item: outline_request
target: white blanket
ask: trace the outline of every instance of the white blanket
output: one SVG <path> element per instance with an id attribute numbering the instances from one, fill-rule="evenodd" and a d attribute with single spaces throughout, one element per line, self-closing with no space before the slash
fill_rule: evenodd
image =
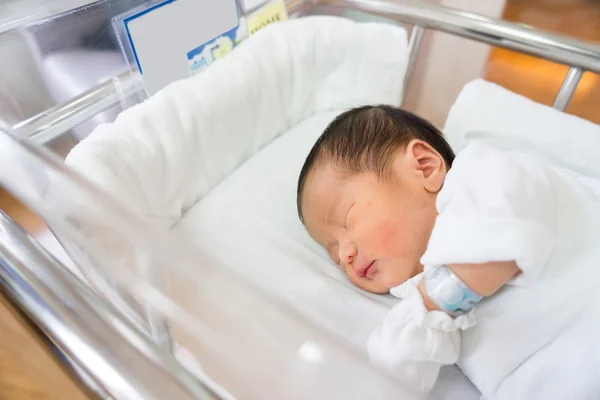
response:
<path id="1" fill-rule="evenodd" d="M 600 126 L 576 116 L 561 112 L 509 91 L 493 83 L 478 78 L 465 86 L 451 110 L 444 131 L 445 136 L 457 153 L 468 144 L 469 139 L 483 138 L 497 146 L 507 149 L 515 148 L 532 150 L 549 158 L 551 162 L 584 175 L 600 179 L 600 159 L 596 150 L 600 147 Z"/>
<path id="2" fill-rule="evenodd" d="M 123 112 L 113 124 L 101 125 L 68 155 L 66 164 L 115 195 L 159 229 L 173 226 L 187 210 L 254 153 L 300 121 L 317 113 L 373 103 L 399 104 L 402 94 L 402 84 L 407 62 L 406 30 L 392 25 L 371 23 L 359 24 L 345 19 L 329 17 L 311 17 L 273 25 L 251 37 L 218 65 L 193 78 L 174 83 L 143 103 Z"/>

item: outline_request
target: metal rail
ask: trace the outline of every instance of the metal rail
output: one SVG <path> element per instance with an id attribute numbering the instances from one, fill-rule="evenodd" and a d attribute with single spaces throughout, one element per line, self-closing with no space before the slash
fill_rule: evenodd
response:
<path id="1" fill-rule="evenodd" d="M 51 342 L 54 348 L 71 368 L 67 368 L 80 383 L 90 388 L 88 392 L 103 397 L 107 395 L 116 400 L 211 399 L 219 398 L 181 366 L 176 359 L 162 351 L 137 330 L 113 308 L 109 306 L 72 274 L 5 214 L 0 211 L 0 292 L 37 327 L 37 331 L 47 343 Z"/>
<path id="2" fill-rule="evenodd" d="M 408 49 L 409 57 L 404 79 L 403 97 L 405 96 L 416 66 L 416 64 L 422 41 L 425 33 L 425 29 L 418 25 L 414 25 L 411 34 L 408 45 Z"/>
<path id="3" fill-rule="evenodd" d="M 121 102 L 124 97 L 128 97 L 143 90 L 143 83 L 139 74 L 133 74 L 128 71 L 104 82 L 64 103 L 51 108 L 31 118 L 16 124 L 13 128 L 19 135 L 30 138 L 37 143 L 46 143 L 56 138 L 69 130 L 99 113 Z"/>
<path id="4" fill-rule="evenodd" d="M 553 107 L 560 110 L 564 110 L 568 105 L 570 101 L 574 94 L 578 84 L 584 72 L 583 68 L 571 66 L 565 77 L 554 102 Z"/>
<path id="5" fill-rule="evenodd" d="M 402 3 L 374 0 L 321 0 L 317 2 L 332 4 L 382 16 L 402 22 L 414 25 L 420 29 L 412 32 L 418 35 L 412 43 L 420 44 L 423 28 L 444 32 L 480 42 L 530 55 L 570 66 L 570 69 L 553 104 L 553 108 L 564 111 L 572 98 L 582 75 L 587 70 L 600 74 L 600 45 L 587 42 L 543 31 L 524 25 L 487 17 L 451 8 L 407 1 Z M 413 66 L 416 53 L 410 51 L 409 67 Z M 418 45 L 413 48 L 418 52 Z"/>
<path id="6" fill-rule="evenodd" d="M 582 41 L 538 30 L 530 27 L 445 7 L 431 5 L 421 2 L 398 2 L 375 0 L 287 0 L 286 4 L 292 13 L 300 15 L 311 7 L 322 5 L 333 5 L 382 16 L 402 22 L 415 25 L 410 48 L 408 78 L 414 67 L 424 30 L 429 29 L 448 33 L 494 46 L 513 50 L 570 66 L 576 69 L 568 74 L 554 104 L 555 109 L 564 110 L 567 106 L 577 87 L 578 79 L 573 79 L 587 70 L 600 73 L 600 46 Z M 107 81 L 66 103 L 50 109 L 13 127 L 16 132 L 39 143 L 45 143 L 108 108 L 119 103 L 122 96 L 113 81 Z M 142 91 L 143 86 L 139 76 L 127 72 L 116 77 L 125 96 Z"/>
<path id="7" fill-rule="evenodd" d="M 600 46 L 583 41 L 539 30 L 525 25 L 513 23 L 447 7 L 432 5 L 423 2 L 407 1 L 397 2 L 377 0 L 319 0 L 319 4 L 331 4 L 382 16 L 413 25 L 418 25 L 425 28 L 448 33 L 457 36 L 531 55 L 559 63 L 600 73 Z"/>

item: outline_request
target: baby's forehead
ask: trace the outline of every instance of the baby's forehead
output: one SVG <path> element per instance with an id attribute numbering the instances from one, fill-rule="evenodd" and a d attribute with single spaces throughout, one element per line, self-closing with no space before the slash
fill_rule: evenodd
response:
<path id="1" fill-rule="evenodd" d="M 317 210 L 324 207 L 333 208 L 353 201 L 357 194 L 368 192 L 373 189 L 371 174 L 364 172 L 353 172 L 342 169 L 334 165 L 325 165 L 322 167 L 316 168 L 308 177 L 303 195 L 303 203 L 309 203 Z"/>
<path id="2" fill-rule="evenodd" d="M 328 233 L 333 226 L 337 226 L 341 217 L 343 208 L 350 199 L 344 189 L 344 182 L 339 175 L 330 170 L 324 169 L 316 170 L 308 177 L 302 198 L 302 211 L 303 221 L 310 234 L 320 243 L 325 243 L 328 239 Z"/>
<path id="3" fill-rule="evenodd" d="M 339 168 L 329 163 L 314 168 L 308 175 L 306 181 L 304 193 L 304 198 L 319 197 L 331 197 L 337 194 L 343 187 L 347 179 L 347 174 L 343 173 Z"/>
<path id="4" fill-rule="evenodd" d="M 332 162 L 329 162 L 315 167 L 309 174 L 306 181 L 305 194 L 312 196 L 336 197 L 341 196 L 343 192 L 363 177 L 364 173 L 351 172 L 348 168 L 339 166 Z"/>

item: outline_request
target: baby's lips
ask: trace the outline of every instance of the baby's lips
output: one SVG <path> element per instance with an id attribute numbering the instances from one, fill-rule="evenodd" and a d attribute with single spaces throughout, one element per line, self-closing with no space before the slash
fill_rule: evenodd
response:
<path id="1" fill-rule="evenodd" d="M 376 261 L 373 261 L 369 267 L 365 272 L 366 277 L 370 279 L 374 277 L 374 276 L 378 270 L 378 268 L 376 264 Z"/>
<path id="2" fill-rule="evenodd" d="M 356 269 L 355 273 L 358 278 L 366 278 L 369 271 L 373 265 L 374 261 L 371 262 L 361 267 L 357 269 Z"/>

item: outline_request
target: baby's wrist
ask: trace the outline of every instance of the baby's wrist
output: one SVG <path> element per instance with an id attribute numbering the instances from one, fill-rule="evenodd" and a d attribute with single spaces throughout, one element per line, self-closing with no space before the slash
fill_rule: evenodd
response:
<path id="1" fill-rule="evenodd" d="M 429 311 L 441 311 L 439 307 L 432 300 L 427 293 L 425 284 L 425 280 L 423 277 L 418 284 L 418 290 L 422 298 L 423 302 L 424 305 L 428 312 Z"/>
<path id="2" fill-rule="evenodd" d="M 444 264 L 436 267 L 426 268 L 424 276 L 417 286 L 423 300 L 423 303 L 428 311 L 439 310 L 453 317 L 456 317 L 472 309 L 474 305 L 481 301 L 483 297 L 467 286 L 461 278 L 455 274 L 453 270 Z"/>

